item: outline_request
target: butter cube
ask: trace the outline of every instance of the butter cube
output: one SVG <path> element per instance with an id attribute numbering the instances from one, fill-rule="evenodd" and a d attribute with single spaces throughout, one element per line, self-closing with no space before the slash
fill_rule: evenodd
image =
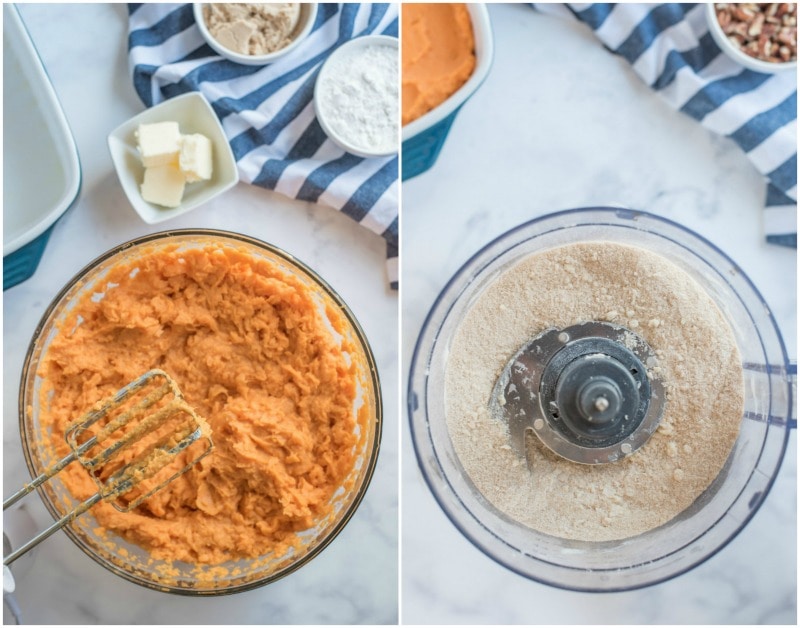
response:
<path id="1" fill-rule="evenodd" d="M 192 182 L 210 179 L 212 174 L 212 145 L 210 140 L 205 136 L 201 134 L 191 134 L 189 135 L 184 135 L 179 156 L 179 167 L 184 174 L 187 182 Z"/>
<path id="2" fill-rule="evenodd" d="M 141 194 L 145 201 L 171 208 L 179 206 L 183 196 L 185 184 L 185 176 L 175 163 L 145 168 L 144 180 L 141 186 Z"/>
<path id="3" fill-rule="evenodd" d="M 139 125 L 136 134 L 138 148 L 143 164 L 146 168 L 161 166 L 172 163 L 177 163 L 181 147 L 181 135 L 178 122 L 169 121 L 156 123 Z"/>

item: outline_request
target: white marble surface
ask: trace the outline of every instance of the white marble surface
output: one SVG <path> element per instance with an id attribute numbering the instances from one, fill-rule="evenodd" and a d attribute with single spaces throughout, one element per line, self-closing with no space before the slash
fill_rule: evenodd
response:
<path id="1" fill-rule="evenodd" d="M 242 184 L 221 198 L 178 219 L 153 227 L 144 224 L 126 201 L 113 169 L 106 145 L 106 133 L 143 108 L 131 85 L 126 60 L 126 5 L 25 5 L 20 9 L 59 96 L 78 145 L 83 171 L 83 187 L 79 201 L 56 227 L 35 277 L 3 294 L 4 495 L 28 479 L 17 430 L 17 393 L 23 359 L 32 333 L 46 306 L 65 282 L 95 256 L 128 239 L 165 228 L 212 227 L 243 232 L 278 245 L 319 271 L 354 310 L 373 346 L 383 384 L 385 415 L 384 438 L 377 471 L 364 502 L 343 532 L 325 551 L 297 572 L 269 586 L 233 596 L 198 599 L 153 592 L 114 577 L 84 554 L 60 533 L 15 564 L 19 602 L 26 622 L 48 624 L 229 624 L 252 623 L 305 624 L 396 623 L 398 603 L 397 509 L 398 427 L 397 295 L 385 287 L 384 242 L 346 217 L 328 209 L 297 202 Z M 30 516 L 40 528 L 50 520 L 36 496 L 31 496 L 25 513 L 16 509 L 4 515 L 6 529 L 18 536 L 32 533 Z"/>
<path id="2" fill-rule="evenodd" d="M 539 15 L 526 6 L 490 6 L 496 45 L 495 62 L 485 83 L 458 114 L 435 168 L 403 185 L 402 343 L 404 387 L 412 351 L 423 319 L 443 285 L 475 251 L 513 226 L 555 210 L 612 203 L 637 208 L 676 220 L 708 238 L 736 260 L 761 291 L 780 324 L 791 357 L 796 358 L 796 252 L 763 243 L 760 212 L 764 199 L 764 182 L 732 142 L 712 136 L 692 120 L 673 111 L 642 85 L 623 60 L 612 56 L 578 25 Z M 791 436 L 789 449 L 771 494 L 745 530 L 716 556 L 694 570 L 669 582 L 634 592 L 607 594 L 581 594 L 551 588 L 517 576 L 484 555 L 459 533 L 436 504 L 417 467 L 407 429 L 402 430 L 402 622 L 410 624 L 625 623 L 796 623 L 796 434 Z"/>

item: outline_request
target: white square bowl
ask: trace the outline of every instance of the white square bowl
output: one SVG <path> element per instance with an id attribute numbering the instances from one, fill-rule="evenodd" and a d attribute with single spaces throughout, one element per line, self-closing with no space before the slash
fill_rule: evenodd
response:
<path id="1" fill-rule="evenodd" d="M 200 92 L 191 92 L 170 99 L 148 109 L 125 122 L 108 135 L 108 145 L 118 177 L 130 203 L 146 223 L 155 224 L 183 214 L 207 202 L 235 185 L 239 179 L 236 161 L 227 138 L 217 117 L 207 99 Z M 167 208 L 147 202 L 141 196 L 140 185 L 143 180 L 144 170 L 137 148 L 135 133 L 139 125 L 172 120 L 179 123 L 181 134 L 199 133 L 208 137 L 212 144 L 213 173 L 210 180 L 187 184 L 181 204 L 174 208 Z"/>

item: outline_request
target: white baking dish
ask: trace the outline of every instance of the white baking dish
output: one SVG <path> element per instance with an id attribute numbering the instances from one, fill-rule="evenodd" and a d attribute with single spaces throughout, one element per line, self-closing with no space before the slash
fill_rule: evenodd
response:
<path id="1" fill-rule="evenodd" d="M 3 72 L 3 132 L 3 254 L 5 258 L 46 235 L 49 229 L 77 198 L 81 183 L 80 165 L 76 145 L 57 97 L 29 35 L 14 5 L 3 5 Z M 4 259 L 4 267 L 19 261 Z M 41 251 L 34 257 L 37 264 Z"/>

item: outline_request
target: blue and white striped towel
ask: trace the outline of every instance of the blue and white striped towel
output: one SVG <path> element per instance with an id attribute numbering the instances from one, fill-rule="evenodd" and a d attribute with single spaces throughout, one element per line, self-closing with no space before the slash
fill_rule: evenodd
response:
<path id="1" fill-rule="evenodd" d="M 767 240 L 773 243 L 797 247 L 797 77 L 793 71 L 769 75 L 745 69 L 721 52 L 708 30 L 705 4 L 534 4 L 536 9 L 549 14 L 571 16 L 588 25 L 606 48 L 630 62 L 635 72 L 673 107 L 693 117 L 708 129 L 730 138 L 741 147 L 754 165 L 767 179 L 767 188 L 764 223 Z"/>
<path id="2" fill-rule="evenodd" d="M 209 100 L 222 123 L 233 150 L 242 180 L 301 200 L 319 203 L 339 210 L 387 240 L 387 273 L 391 286 L 397 287 L 398 215 L 398 156 L 368 160 L 346 153 L 329 141 L 316 119 L 312 100 L 316 76 L 324 60 L 340 45 L 353 38 L 368 34 L 398 35 L 398 10 L 396 4 L 320 3 L 317 19 L 306 41 L 292 53 L 267 66 L 244 66 L 229 61 L 216 54 L 204 41 L 196 25 L 191 4 L 129 4 L 129 62 L 136 91 L 147 107 L 188 91 L 201 91 Z"/>

